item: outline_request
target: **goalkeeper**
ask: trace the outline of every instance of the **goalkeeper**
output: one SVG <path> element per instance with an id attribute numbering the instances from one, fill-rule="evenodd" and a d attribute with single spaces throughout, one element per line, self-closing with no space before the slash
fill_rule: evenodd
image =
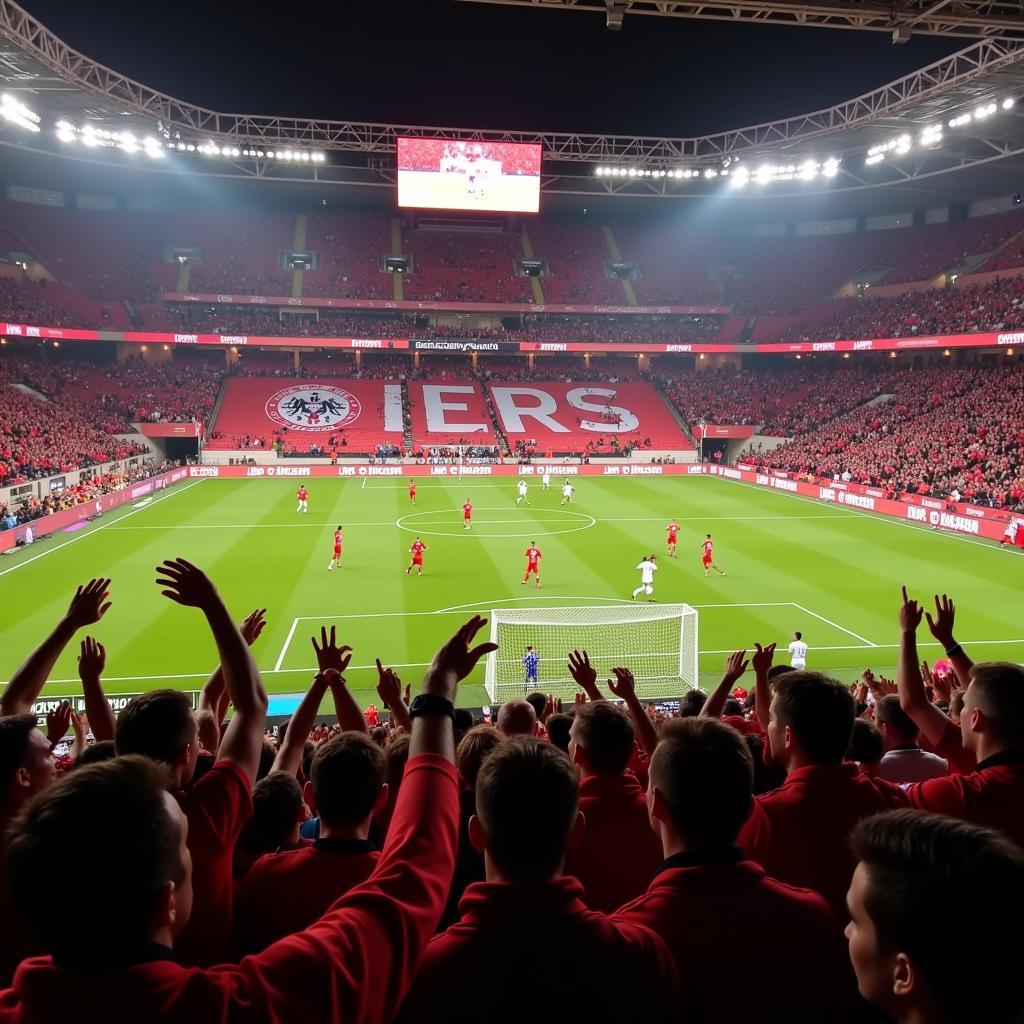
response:
<path id="1" fill-rule="evenodd" d="M 523 663 L 525 674 L 525 687 L 528 691 L 531 687 L 535 689 L 538 685 L 538 671 L 540 659 L 539 653 L 534 649 L 532 645 L 527 645 Z"/>

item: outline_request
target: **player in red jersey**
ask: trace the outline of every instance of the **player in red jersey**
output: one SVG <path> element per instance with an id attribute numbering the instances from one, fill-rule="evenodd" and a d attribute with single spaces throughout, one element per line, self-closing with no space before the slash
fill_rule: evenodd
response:
<path id="1" fill-rule="evenodd" d="M 405 571 L 406 575 L 410 575 L 413 567 L 417 567 L 417 575 L 423 575 L 423 552 L 428 550 L 428 546 L 423 543 L 417 535 L 409 550 L 412 557 L 409 565 Z"/>
<path id="2" fill-rule="evenodd" d="M 676 520 L 674 518 L 666 528 L 668 535 L 667 541 L 668 547 L 668 553 L 670 557 L 676 557 L 676 551 L 679 529 L 680 529 Z"/>
<path id="3" fill-rule="evenodd" d="M 334 533 L 333 542 L 333 556 L 328 566 L 328 572 L 340 565 L 340 561 L 342 553 L 342 526 L 338 525 Z"/>
<path id="4" fill-rule="evenodd" d="M 708 568 L 712 568 L 721 575 L 726 575 L 717 565 L 714 561 L 713 556 L 713 542 L 710 534 L 707 534 L 704 542 L 702 542 L 702 561 L 705 578 L 709 575 Z"/>
<path id="5" fill-rule="evenodd" d="M 526 573 L 521 585 L 526 585 L 532 572 L 534 576 L 537 590 L 541 588 L 541 584 L 539 572 L 539 564 L 542 554 L 536 546 L 535 541 L 531 541 L 530 545 L 524 554 L 527 559 L 527 564 Z"/>
<path id="6" fill-rule="evenodd" d="M 462 507 L 464 518 L 464 530 L 471 530 L 472 509 L 473 507 L 471 502 L 468 498 Z"/>
<path id="7" fill-rule="evenodd" d="M 413 505 L 416 505 L 416 483 L 414 480 L 409 483 L 408 492 L 410 500 Z"/>
<path id="8" fill-rule="evenodd" d="M 308 513 L 308 489 L 303 485 L 298 489 L 297 493 L 298 505 L 296 511 Z"/>

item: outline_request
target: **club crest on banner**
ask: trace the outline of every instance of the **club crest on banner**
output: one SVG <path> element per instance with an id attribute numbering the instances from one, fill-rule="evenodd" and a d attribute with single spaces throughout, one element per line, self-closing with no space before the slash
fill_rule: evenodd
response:
<path id="1" fill-rule="evenodd" d="M 324 432 L 350 425 L 360 416 L 361 408 L 358 398 L 349 391 L 333 386 L 299 386 L 280 390 L 269 398 L 265 407 L 266 416 L 276 424 L 295 430 L 315 432 Z"/>

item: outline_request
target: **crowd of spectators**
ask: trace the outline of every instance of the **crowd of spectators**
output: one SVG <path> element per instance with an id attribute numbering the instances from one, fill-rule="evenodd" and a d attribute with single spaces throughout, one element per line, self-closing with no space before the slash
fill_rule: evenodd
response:
<path id="1" fill-rule="evenodd" d="M 944 365 L 895 371 L 878 379 L 878 386 L 890 399 L 854 409 L 808 429 L 790 442 L 751 459 L 756 464 L 820 478 L 837 476 L 882 487 L 896 495 L 908 492 L 1024 511 L 1024 367 L 1015 361 L 1002 365 L 957 368 Z"/>
<path id="2" fill-rule="evenodd" d="M 220 659 L 194 710 L 181 692 L 162 688 L 133 698 L 116 718 L 103 693 L 105 615 L 118 592 L 105 577 L 79 587 L 55 628 L 16 670 L 0 697 L 0 907 L 0 1021 L 65 1021 L 71 1000 L 84 1020 L 131 1021 L 520 1021 L 525 1011 L 544 1021 L 748 1020 L 763 1015 L 767 997 L 794 1023 L 867 1021 L 1013 1024 L 1023 1009 L 1012 936 L 1024 909 L 1024 669 L 1009 662 L 974 663 L 955 635 L 956 607 L 943 595 L 928 612 L 904 591 L 893 622 L 899 668 L 895 682 L 866 673 L 853 685 L 775 661 L 775 643 L 731 654 L 716 688 L 659 708 L 643 702 L 629 666 L 614 668 L 604 690 L 584 650 L 566 657 L 575 701 L 532 691 L 479 715 L 455 707 L 458 685 L 497 644 L 475 641 L 487 620 L 474 616 L 438 648 L 416 697 L 378 654 L 378 706 L 360 707 L 345 679 L 354 651 L 325 626 L 312 639 L 318 671 L 284 728 L 267 729 L 268 698 L 252 653 L 267 622 L 260 608 L 236 626 L 215 585 L 200 568 L 178 558 L 157 567 L 157 589 L 186 613 L 204 616 Z M 78 666 L 84 715 L 56 702 L 41 728 L 32 710 L 62 652 L 83 630 Z M 67 927 L 67 888 L 56 884 L 70 859 L 81 877 L 113 879 L 88 927 Z M 495 999 L 494 972 L 528 954 L 537 967 L 522 994 Z M 920 660 L 917 637 L 924 624 L 947 657 L 933 668 Z M 337 725 L 321 716 L 330 693 Z"/>
<path id="3" fill-rule="evenodd" d="M 20 502 L 0 502 L 0 524 L 5 530 L 43 518 L 50 514 L 95 501 L 105 495 L 122 489 L 128 485 L 154 476 L 176 467 L 178 462 L 167 460 L 157 463 L 153 460 L 137 461 L 138 465 L 121 467 L 113 466 L 108 472 L 95 474 L 77 483 L 71 484 L 41 498 L 34 496 Z"/>
<path id="4" fill-rule="evenodd" d="M 908 292 L 896 298 L 872 298 L 869 290 L 863 298 L 847 300 L 843 308 L 823 323 L 808 327 L 798 323 L 789 329 L 781 340 L 838 340 L 946 335 L 997 331 L 1016 330 L 1024 326 L 1024 276 L 996 278 L 987 284 L 960 286 L 951 285 L 940 289 Z"/>

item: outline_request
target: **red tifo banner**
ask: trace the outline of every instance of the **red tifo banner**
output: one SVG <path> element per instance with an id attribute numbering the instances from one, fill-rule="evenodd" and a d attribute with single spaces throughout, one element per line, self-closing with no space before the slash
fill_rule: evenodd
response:
<path id="1" fill-rule="evenodd" d="M 501 345 L 501 353 L 609 353 L 632 354 L 798 353 L 807 354 L 836 352 L 841 353 L 868 351 L 906 351 L 1024 345 L 1024 332 L 988 332 L 974 334 L 861 340 L 781 342 L 747 344 L 689 343 L 610 343 L 526 341 Z M 54 340 L 107 341 L 147 344 L 235 347 L 299 347 L 311 349 L 410 350 L 410 339 L 345 338 L 144 332 L 126 332 L 107 330 L 82 330 L 0 322 L 0 335 Z M 651 310 L 634 307 L 594 307 L 597 312 L 643 312 Z M 527 307 L 532 312 L 542 309 L 553 312 L 556 307 Z M 564 307 L 565 311 L 584 312 L 584 307 Z M 512 311 L 512 306 L 498 306 L 495 311 Z"/>

